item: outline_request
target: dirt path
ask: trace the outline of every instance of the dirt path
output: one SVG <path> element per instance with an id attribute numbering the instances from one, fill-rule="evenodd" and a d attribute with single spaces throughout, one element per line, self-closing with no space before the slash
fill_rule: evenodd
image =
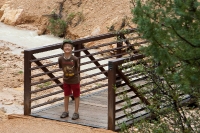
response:
<path id="1" fill-rule="evenodd" d="M 0 111 L 5 113 L 6 114 L 16 113 L 17 114 L 22 114 L 23 112 L 23 53 L 19 54 L 20 55 L 14 54 L 12 53 L 12 49 L 17 49 L 23 51 L 23 48 L 11 43 L 3 41 L 0 41 L 0 55 L 1 53 L 0 62 Z M 1 119 L 1 114 L 3 113 L 0 113 L 0 121 Z"/>
<path id="2" fill-rule="evenodd" d="M 9 120 L 1 121 L 0 122 L 0 132 L 3 133 L 17 133 L 15 132 L 22 133 L 62 133 L 114 133 L 113 131 L 109 131 L 109 130 L 93 128 L 84 126 L 61 122 L 50 120 L 43 119 L 39 118 L 35 118 L 26 116 L 18 115 L 10 115 L 8 116 Z"/>

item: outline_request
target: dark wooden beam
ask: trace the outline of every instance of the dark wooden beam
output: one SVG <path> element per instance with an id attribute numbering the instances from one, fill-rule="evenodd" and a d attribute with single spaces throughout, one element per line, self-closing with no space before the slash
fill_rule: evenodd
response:
<path id="1" fill-rule="evenodd" d="M 150 104 L 146 98 L 144 96 L 140 95 L 140 92 L 139 94 L 138 89 L 133 86 L 130 85 L 130 83 L 129 79 L 125 76 L 121 70 L 120 71 L 118 67 L 117 69 L 117 73 L 120 75 L 121 79 L 125 80 L 124 81 L 132 90 L 141 100 L 141 101 L 147 105 L 151 105 Z"/>
<path id="2" fill-rule="evenodd" d="M 116 82 L 116 64 L 114 62 L 110 61 L 109 60 L 108 66 L 109 66 L 108 70 L 109 68 L 108 73 L 108 130 L 116 131 L 115 130 L 115 100 L 116 102 L 115 95 L 115 87 L 114 89 Z"/>
<path id="3" fill-rule="evenodd" d="M 31 80 L 30 75 L 31 77 L 31 72 L 29 68 L 31 68 L 31 64 L 30 59 L 31 61 L 31 56 L 30 52 L 25 50 L 24 53 L 24 115 L 30 115 L 31 113 L 31 99 L 30 101 L 31 97 L 31 88 L 30 83 L 31 85 Z"/>

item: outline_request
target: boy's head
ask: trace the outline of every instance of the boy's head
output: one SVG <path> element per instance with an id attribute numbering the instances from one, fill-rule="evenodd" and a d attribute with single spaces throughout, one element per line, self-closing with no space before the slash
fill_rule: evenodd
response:
<path id="1" fill-rule="evenodd" d="M 71 40 L 64 40 L 62 44 L 61 49 L 64 50 L 64 47 L 67 43 L 67 45 L 71 45 L 72 49 L 73 49 L 74 46 Z"/>

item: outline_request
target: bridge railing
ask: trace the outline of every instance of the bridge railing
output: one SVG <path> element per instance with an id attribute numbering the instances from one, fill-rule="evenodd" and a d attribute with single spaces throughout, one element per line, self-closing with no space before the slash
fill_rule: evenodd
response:
<path id="1" fill-rule="evenodd" d="M 155 86 L 155 83 L 157 83 L 154 78 L 156 78 L 164 84 L 166 84 L 164 77 L 159 77 L 159 79 L 154 75 L 155 77 L 152 76 L 159 64 L 154 64 L 151 60 L 140 53 L 136 53 L 129 56 L 109 61 L 108 66 L 108 97 L 109 100 L 108 105 L 108 129 L 111 130 L 116 131 L 120 130 L 120 126 L 124 124 L 127 126 L 131 126 L 135 123 L 143 119 L 152 119 L 157 116 L 148 108 L 152 105 L 156 105 L 158 109 L 164 110 L 172 105 L 165 99 L 165 93 L 163 93 L 163 97 L 160 99 L 154 99 L 156 94 L 162 95 Z M 187 94 L 180 92 L 179 95 L 179 106 L 183 106 L 193 102 L 194 100 Z M 165 111 L 162 112 L 166 113 Z M 120 78 L 115 77 L 121 77 Z"/>
<path id="2" fill-rule="evenodd" d="M 75 47 L 72 53 L 79 58 L 80 65 L 79 72 L 81 79 L 81 96 L 91 92 L 108 88 L 108 61 L 126 56 L 129 56 L 129 50 L 137 54 L 137 46 L 138 46 L 147 42 L 140 39 L 140 37 L 136 33 L 136 29 L 132 29 L 124 31 L 115 33 L 111 33 L 74 40 Z M 63 95 L 62 84 L 62 70 L 58 68 L 58 57 L 62 55 L 61 43 L 57 43 L 59 44 L 54 44 L 31 49 L 24 50 L 24 115 L 30 115 L 31 111 L 43 108 L 47 106 L 51 106 L 52 104 L 62 102 L 60 101 L 64 99 Z"/>
<path id="3" fill-rule="evenodd" d="M 143 87 L 147 84 L 149 83 L 144 80 L 148 77 L 142 73 L 133 70 L 133 69 L 137 69 L 137 65 L 140 65 L 140 59 L 141 61 L 144 57 L 143 55 L 138 53 L 133 55 L 126 58 L 120 58 L 115 60 L 109 61 L 108 80 L 109 83 L 108 88 L 108 97 L 109 101 L 108 110 L 108 129 L 112 130 L 116 131 L 115 130 L 119 129 L 119 125 L 123 122 L 127 123 L 131 123 L 140 117 L 148 117 L 151 115 L 149 111 L 148 113 L 146 110 L 147 109 L 145 105 L 149 105 L 150 104 L 147 98 L 142 95 L 140 95 L 139 88 L 141 89 Z M 132 118 L 127 118 L 127 114 L 123 112 L 128 109 L 130 114 L 130 115 L 135 116 Z M 124 107 L 127 103 L 126 99 L 130 101 L 127 102 L 130 102 L 128 107 Z M 120 79 L 112 78 L 117 76 L 116 75 L 122 78 Z M 120 85 L 119 83 L 120 80 Z M 137 85 L 139 86 L 134 86 Z"/>

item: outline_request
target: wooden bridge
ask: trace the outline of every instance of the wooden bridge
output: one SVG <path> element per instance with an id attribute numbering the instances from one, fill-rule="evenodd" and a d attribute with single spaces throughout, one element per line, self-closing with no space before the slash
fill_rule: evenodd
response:
<path id="1" fill-rule="evenodd" d="M 79 72 L 81 76 L 81 93 L 79 113 L 80 113 L 80 119 L 76 120 L 71 120 L 74 109 L 74 101 L 71 99 L 69 107 L 70 116 L 64 119 L 60 119 L 60 115 L 64 111 L 62 83 L 62 70 L 58 68 L 58 58 L 62 53 L 61 48 L 61 43 L 30 49 L 24 51 L 24 114 L 39 117 L 55 120 L 68 122 L 88 126 L 107 129 L 115 131 L 119 129 L 119 124 L 123 122 L 130 124 L 140 119 L 145 118 L 152 117 L 152 114 L 146 110 L 146 105 L 150 104 L 147 97 L 139 95 L 138 89 L 140 89 L 149 83 L 144 80 L 148 77 L 138 72 L 132 72 L 129 68 L 136 66 L 140 60 L 144 58 L 144 56 L 138 52 L 137 47 L 147 43 L 138 36 L 135 29 L 128 30 L 116 33 L 110 33 L 76 40 L 72 41 L 76 44 L 73 54 L 79 58 L 80 64 Z M 125 92 L 131 100 L 131 104 L 129 105 L 132 109 L 128 111 L 135 117 L 129 118 L 123 113 L 125 101 L 122 97 Z M 138 87 L 131 85 L 132 83 Z M 122 69 L 126 67 L 126 70 Z"/>

